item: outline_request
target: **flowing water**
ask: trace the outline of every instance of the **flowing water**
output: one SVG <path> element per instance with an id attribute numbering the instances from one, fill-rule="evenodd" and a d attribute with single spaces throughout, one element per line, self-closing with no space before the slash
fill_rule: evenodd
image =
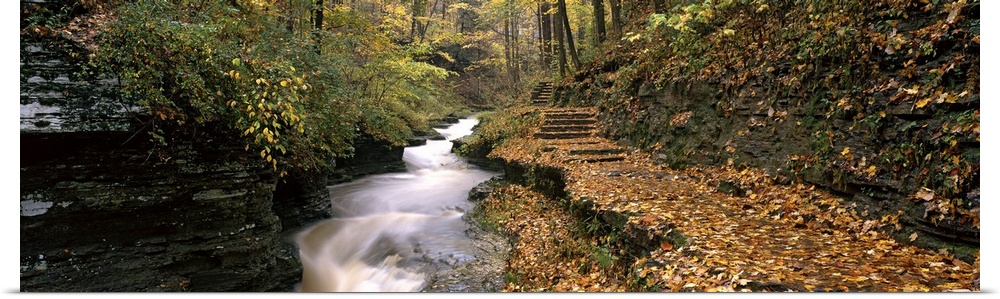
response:
<path id="1" fill-rule="evenodd" d="M 465 233 L 467 227 L 461 216 L 474 206 L 467 199 L 470 189 L 496 175 L 467 164 L 463 160 L 451 153 L 451 140 L 471 134 L 477 119 L 463 119 L 446 129 L 437 129 L 447 140 L 428 140 L 426 145 L 405 148 L 403 156 L 408 172 L 369 176 L 352 182 L 329 187 L 333 206 L 334 218 L 313 225 L 300 232 L 296 239 L 303 265 L 303 278 L 298 290 L 305 292 L 400 292 L 419 291 L 427 282 L 427 269 L 435 268 L 434 264 L 455 264 L 474 259 L 472 243 Z"/>

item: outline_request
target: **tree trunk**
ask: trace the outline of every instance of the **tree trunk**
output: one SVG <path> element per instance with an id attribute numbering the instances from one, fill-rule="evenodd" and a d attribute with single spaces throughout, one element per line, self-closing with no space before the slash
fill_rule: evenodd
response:
<path id="1" fill-rule="evenodd" d="M 435 2 L 429 8 L 428 20 L 421 26 L 420 31 L 420 42 L 421 44 L 424 40 L 426 35 L 426 33 L 431 23 L 430 19 L 433 18 L 433 15 L 435 12 L 434 8 L 439 4 L 440 0 L 435 0 Z M 442 11 L 442 15 L 444 13 L 443 9 Z"/>
<path id="2" fill-rule="evenodd" d="M 566 40 L 567 45 L 568 43 L 568 50 L 572 60 L 574 68 L 577 69 L 580 67 L 579 57 L 574 44 L 572 33 L 567 11 L 565 0 L 558 0 L 558 4 L 559 8 L 562 18 L 563 27 L 565 28 Z"/>
<path id="3" fill-rule="evenodd" d="M 411 25 L 409 37 L 409 42 L 414 42 L 417 34 L 420 30 L 421 23 L 417 21 L 417 16 L 423 16 L 424 11 L 426 8 L 426 0 L 413 0 L 411 8 Z"/>
<path id="4" fill-rule="evenodd" d="M 321 54 L 321 33 L 323 26 L 323 13 L 324 9 L 323 0 L 316 0 L 314 10 L 314 29 L 313 33 L 314 45 L 314 50 L 317 54 Z"/>
<path id="5" fill-rule="evenodd" d="M 542 54 L 545 67 L 547 68 L 553 53 L 552 28 L 552 20 L 551 16 L 548 12 L 551 8 L 550 4 L 546 2 L 541 4 L 540 12 L 541 22 L 540 26 L 542 31 L 541 35 L 542 39 L 542 45 L 543 49 Z"/>
<path id="6" fill-rule="evenodd" d="M 503 20 L 504 29 L 503 27 L 504 50 L 506 69 L 509 75 L 513 78 L 512 56 L 511 53 L 510 22 L 509 13 Z"/>
<path id="7" fill-rule="evenodd" d="M 539 50 L 539 64 L 546 65 L 545 56 L 545 52 L 543 34 L 544 28 L 543 30 L 541 16 L 542 13 L 540 4 L 536 6 L 536 18 L 537 30 L 538 37 L 537 42 Z"/>
<path id="8" fill-rule="evenodd" d="M 445 0 L 441 7 L 441 19 L 444 20 L 446 19 L 446 13 L 449 2 L 448 0 Z"/>
<path id="9" fill-rule="evenodd" d="M 594 14 L 595 25 L 596 35 L 596 43 L 598 46 L 604 41 L 606 37 L 605 18 L 604 5 L 602 0 L 591 0 L 594 10 L 593 14 Z"/>
<path id="10" fill-rule="evenodd" d="M 611 8 L 611 18 L 613 37 L 617 38 L 621 38 L 621 31 L 622 21 L 620 13 L 621 13 L 621 9 L 620 0 L 608 0 Z"/>
<path id="11" fill-rule="evenodd" d="M 665 0 L 652 0 L 654 11 L 656 13 L 660 14 L 665 13 L 666 9 L 666 5 Z"/>
<path id="12" fill-rule="evenodd" d="M 513 70 L 513 78 L 515 83 L 520 81 L 521 58 L 520 47 L 519 35 L 520 33 L 518 24 L 520 23 L 520 20 L 516 18 L 521 15 L 518 8 L 518 13 L 513 14 L 512 18 L 510 19 L 512 30 L 512 54 L 513 62 L 512 60 Z"/>
<path id="13" fill-rule="evenodd" d="M 560 76 L 564 77 L 566 75 L 567 67 L 566 50 L 565 52 L 564 38 L 565 32 L 562 27 L 563 27 L 562 17 L 563 13 L 562 9 L 557 9 L 555 20 L 553 20 L 553 34 L 556 38 L 556 50 L 559 62 Z"/>

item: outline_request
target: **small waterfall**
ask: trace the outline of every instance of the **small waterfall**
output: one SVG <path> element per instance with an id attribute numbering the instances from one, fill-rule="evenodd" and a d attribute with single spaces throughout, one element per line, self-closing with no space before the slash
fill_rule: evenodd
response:
<path id="1" fill-rule="evenodd" d="M 303 265 L 303 278 L 298 290 L 305 292 L 406 292 L 419 291 L 425 284 L 425 275 L 420 270 L 430 263 L 455 263 L 473 259 L 468 253 L 469 240 L 464 233 L 466 226 L 460 217 L 474 205 L 467 200 L 468 193 L 473 187 L 495 175 L 467 164 L 463 160 L 451 153 L 451 140 L 471 134 L 477 120 L 469 117 L 445 129 L 436 129 L 447 140 L 428 141 L 426 145 L 406 148 L 403 155 L 408 171 L 404 173 L 394 173 L 370 176 L 348 183 L 329 187 L 336 217 L 310 226 L 296 236 Z"/>

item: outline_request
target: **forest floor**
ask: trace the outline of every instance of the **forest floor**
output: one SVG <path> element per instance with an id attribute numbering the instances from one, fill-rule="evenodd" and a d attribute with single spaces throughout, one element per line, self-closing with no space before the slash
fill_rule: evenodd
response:
<path id="1" fill-rule="evenodd" d="M 511 212 L 502 229 L 517 235 L 508 270 L 506 291 L 685 291 L 700 292 L 723 291 L 825 291 L 906 292 L 979 291 L 979 258 L 971 265 L 945 251 L 935 252 L 898 242 L 884 232 L 900 227 L 895 215 L 868 220 L 840 198 L 815 187 L 794 182 L 778 184 L 761 171 L 727 166 L 675 170 L 653 162 L 647 153 L 622 147 L 596 135 L 596 108 L 559 108 L 536 106 L 544 121 L 530 137 L 511 140 L 492 151 L 491 156 L 520 165 L 560 169 L 565 186 L 564 206 L 524 186 L 507 185 L 482 203 L 495 210 L 504 205 Z M 570 206 L 587 206 L 595 217 L 588 220 L 570 216 Z M 594 218 L 618 229 L 604 232 L 592 224 Z M 910 241 L 921 236 L 913 234 Z"/>

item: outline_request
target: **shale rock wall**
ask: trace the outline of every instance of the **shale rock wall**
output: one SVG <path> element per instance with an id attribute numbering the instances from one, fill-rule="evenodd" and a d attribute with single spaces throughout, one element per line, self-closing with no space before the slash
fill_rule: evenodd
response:
<path id="1" fill-rule="evenodd" d="M 137 142 L 123 144 L 131 135 L 126 133 L 93 132 L 89 133 L 70 133 L 22 134 L 20 247 L 21 291 L 254 291 L 287 290 L 297 278 L 297 273 L 276 271 L 282 263 L 287 264 L 297 256 L 278 238 L 282 231 L 281 222 L 272 210 L 273 179 L 268 178 L 262 167 L 238 162 L 226 162 L 214 154 L 191 151 L 164 161 L 155 156 L 148 157 L 148 145 Z"/>
<path id="2" fill-rule="evenodd" d="M 325 180 L 313 178 L 274 178 L 263 166 L 241 159 L 242 148 L 225 142 L 189 144 L 173 143 L 167 151 L 149 140 L 142 123 L 148 118 L 138 106 L 118 96 L 115 77 L 86 74 L 82 58 L 87 51 L 59 34 L 22 32 L 20 42 L 20 290 L 29 292 L 74 291 L 290 291 L 301 275 L 296 247 L 289 236 L 304 224 L 330 217 L 330 206 Z M 57 20 L 60 12 L 71 12 L 77 8 L 76 1 L 23 0 L 21 10 Z"/>

